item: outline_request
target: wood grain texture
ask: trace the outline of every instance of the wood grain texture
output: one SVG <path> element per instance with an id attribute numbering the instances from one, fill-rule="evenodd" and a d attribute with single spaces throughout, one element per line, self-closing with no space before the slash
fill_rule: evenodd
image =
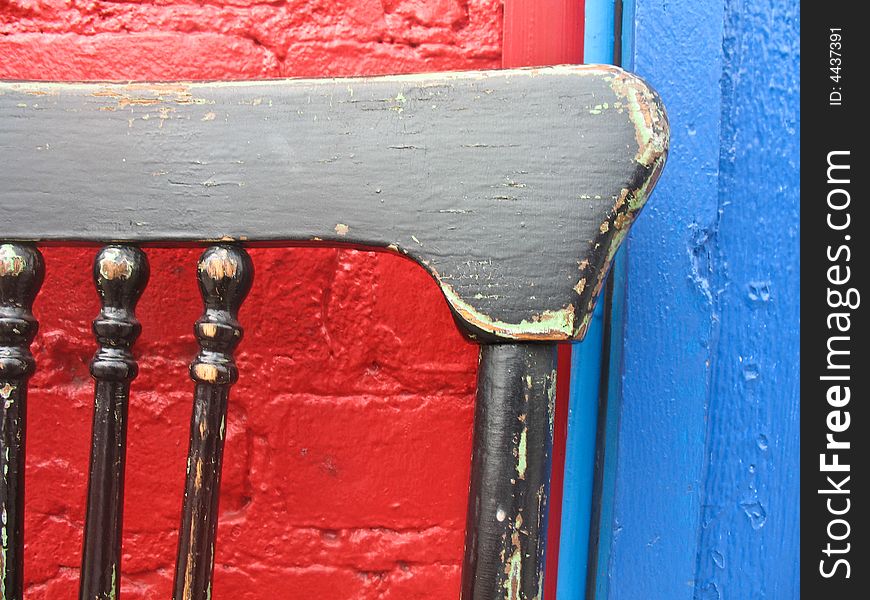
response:
<path id="1" fill-rule="evenodd" d="M 614 67 L 571 67 L 349 79 L 295 80 L 241 83 L 65 84 L 14 82 L 0 84 L 0 204 L 0 239 L 52 241 L 186 243 L 219 240 L 271 243 L 344 244 L 396 251 L 416 261 L 434 276 L 459 322 L 471 335 L 490 340 L 562 340 L 582 338 L 609 261 L 650 192 L 664 163 L 668 141 L 667 121 L 657 95 L 639 79 Z"/>

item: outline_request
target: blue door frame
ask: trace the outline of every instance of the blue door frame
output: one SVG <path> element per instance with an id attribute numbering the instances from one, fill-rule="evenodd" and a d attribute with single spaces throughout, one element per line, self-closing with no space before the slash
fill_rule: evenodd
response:
<path id="1" fill-rule="evenodd" d="M 625 3 L 623 62 L 649 81 L 662 95 L 672 123 L 671 153 L 664 175 L 630 236 L 626 271 L 615 269 L 617 291 L 624 289 L 626 302 L 616 301 L 611 318 L 607 413 L 601 421 L 606 435 L 599 522 L 592 524 L 597 560 L 593 567 L 595 599 L 644 600 L 788 599 L 799 597 L 799 252 L 799 3 L 795 0 L 709 0 L 640 0 Z M 595 357 L 601 358 L 601 338 L 593 337 L 575 350 L 557 600 L 584 599 L 587 551 L 582 539 L 590 527 L 589 431 L 596 419 Z M 595 14 L 599 24 L 613 23 L 612 0 L 587 0 L 586 62 L 610 62 L 588 45 L 595 40 Z"/>
<path id="2" fill-rule="evenodd" d="M 598 579 L 593 572 L 589 578 L 588 564 L 609 550 L 589 544 L 590 536 L 599 526 L 593 522 L 599 511 L 608 511 L 612 506 L 612 476 L 603 481 L 599 473 L 599 486 L 604 483 L 605 490 L 597 490 L 595 484 L 595 469 L 599 447 L 596 433 L 600 426 L 599 407 L 602 393 L 607 393 L 609 388 L 602 378 L 607 376 L 609 364 L 619 364 L 621 345 L 613 347 L 608 343 L 612 328 L 621 329 L 625 284 L 625 253 L 621 249 L 614 261 L 608 286 L 613 291 L 610 305 L 606 305 L 606 296 L 598 303 L 584 341 L 574 345 L 571 355 L 570 392 L 565 469 L 563 488 L 561 538 L 558 571 L 557 600 L 579 600 L 586 595 L 587 585 L 597 585 Z M 591 64 L 612 64 L 619 61 L 614 60 L 616 8 L 616 0 L 585 0 L 584 62 Z M 612 437 L 615 433 L 613 417 L 617 412 L 604 405 L 604 421 Z M 617 354 L 605 357 L 606 348 L 612 348 Z M 606 500 L 595 500 L 595 492 Z M 612 460 L 612 454 L 603 458 Z M 612 466 L 604 471 L 613 472 Z"/>

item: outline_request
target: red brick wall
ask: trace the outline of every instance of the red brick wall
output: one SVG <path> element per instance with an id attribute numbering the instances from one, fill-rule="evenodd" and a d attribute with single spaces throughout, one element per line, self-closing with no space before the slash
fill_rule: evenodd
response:
<path id="1" fill-rule="evenodd" d="M 214 597 L 257 600 L 270 598 L 436 600 L 457 597 L 469 460 L 476 348 L 460 339 L 436 286 L 422 270 L 399 257 L 350 251 L 253 249 L 256 282 L 240 316 L 247 333 L 238 353 L 242 376 L 231 396 Z M 46 79 L 208 79 L 365 74 L 498 67 L 501 62 L 501 0 L 217 0 L 195 1 L 0 0 L 0 77 Z M 88 327 L 99 306 L 89 276 L 94 249 L 46 248 L 47 278 L 35 308 L 41 327 L 35 346 L 40 366 L 31 383 L 28 430 L 26 563 L 29 600 L 76 599 L 92 402 L 88 363 L 95 347 Z M 138 311 L 145 331 L 137 347 L 142 369 L 131 400 L 124 550 L 124 595 L 127 600 L 169 598 L 180 508 L 192 390 L 186 366 L 196 351 L 191 326 L 201 311 L 193 267 L 199 250 L 149 250 L 153 276 Z"/>

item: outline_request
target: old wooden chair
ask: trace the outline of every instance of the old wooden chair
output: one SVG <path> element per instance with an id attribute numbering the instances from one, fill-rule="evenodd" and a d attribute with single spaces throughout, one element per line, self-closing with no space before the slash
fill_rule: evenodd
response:
<path id="1" fill-rule="evenodd" d="M 396 252 L 422 265 L 440 287 L 461 331 L 481 345 L 462 592 L 466 600 L 541 598 L 553 424 L 556 343 L 582 339 L 609 263 L 663 168 L 668 144 L 667 120 L 658 98 L 641 80 L 614 67 L 570 67 L 345 79 L 210 83 L 108 84 L 0 83 L 0 355 L 2 555 L 0 588 L 4 599 L 22 599 L 24 441 L 27 382 L 36 365 L 29 348 L 38 328 L 30 309 L 44 275 L 39 243 L 107 244 L 97 254 L 92 273 L 104 307 L 92 325 L 99 348 L 90 366 L 96 388 L 80 599 L 118 598 L 127 403 L 137 364 L 131 349 L 141 329 L 133 310 L 148 280 L 149 267 L 142 247 L 191 244 L 208 246 L 197 267 L 205 309 L 194 330 L 201 349 L 189 369 L 195 384 L 187 474 L 173 599 L 206 600 L 211 594 L 225 418 L 230 388 L 239 376 L 232 355 L 243 334 L 236 316 L 255 273 L 244 245 L 345 245 Z"/>

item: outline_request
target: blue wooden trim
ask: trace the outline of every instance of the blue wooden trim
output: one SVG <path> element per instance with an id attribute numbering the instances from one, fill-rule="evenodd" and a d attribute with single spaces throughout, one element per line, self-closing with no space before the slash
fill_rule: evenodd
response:
<path id="1" fill-rule="evenodd" d="M 572 358 L 565 474 L 563 488 L 562 517 L 558 573 L 557 600 L 581 600 L 585 595 L 592 507 L 592 495 L 602 355 L 603 323 L 603 303 L 599 302 L 585 340 L 572 348 Z M 613 63 L 615 0 L 585 0 L 584 62 L 606 64 Z"/>
<path id="2" fill-rule="evenodd" d="M 799 4 L 797 0 L 770 0 L 762 3 L 727 3 L 723 42 L 725 66 L 722 87 L 718 212 L 711 239 L 715 254 L 711 281 L 715 281 L 718 343 L 712 363 L 709 391 L 706 473 L 695 578 L 697 598 L 799 598 L 799 445 L 800 302 L 799 209 L 800 201 Z"/>
<path id="3" fill-rule="evenodd" d="M 631 234 L 622 395 L 608 588 L 600 600 L 710 600 L 722 598 L 798 598 L 799 374 L 799 152 L 799 8 L 796 0 L 772 0 L 757 4 L 733 0 L 636 0 L 635 67 L 661 94 L 670 116 L 672 137 L 669 163 L 657 189 Z"/>
<path id="4" fill-rule="evenodd" d="M 584 54 L 584 62 L 588 64 L 613 64 L 615 8 L 615 0 L 586 0 L 585 7 Z"/>
<path id="5" fill-rule="evenodd" d="M 591 324 L 584 342 L 575 344 L 572 350 L 570 389 L 563 500 L 557 591 L 557 600 L 578 600 L 583 598 L 586 585 L 596 440 L 596 436 L 602 355 L 603 323 L 603 312 L 600 307 L 594 312 Z"/>
<path id="6" fill-rule="evenodd" d="M 700 3 L 689 0 L 638 0 L 636 8 L 635 69 L 651 80 L 665 101 L 673 128 L 669 162 L 656 192 L 636 224 L 636 235 L 632 235 L 627 294 L 623 384 L 616 467 L 617 482 L 613 510 L 613 535 L 607 573 L 611 583 L 606 598 L 692 600 L 704 465 L 710 352 L 715 346 L 715 323 L 711 309 L 715 284 L 710 281 L 711 262 L 709 233 L 718 213 L 719 122 L 723 0 Z"/>
<path id="7" fill-rule="evenodd" d="M 623 341 L 624 337 L 626 288 L 628 273 L 627 248 L 622 248 L 617 255 L 609 276 L 613 281 L 613 292 L 610 308 L 610 320 L 608 329 L 604 334 L 609 337 L 609 345 L 607 377 L 607 401 L 603 424 L 598 434 L 604 438 L 604 450 L 599 467 L 601 471 L 601 488 L 598 500 L 600 504 L 598 547 L 597 563 L 590 567 L 595 570 L 595 598 L 607 598 L 610 582 L 608 569 L 613 537 L 615 533 L 613 513 L 617 481 L 616 474 L 620 407 L 622 391 Z"/>
<path id="8" fill-rule="evenodd" d="M 609 593 L 610 579 L 608 575 L 611 550 L 614 533 L 614 507 L 617 479 L 617 461 L 619 422 L 622 398 L 623 351 L 625 321 L 625 307 L 628 270 L 628 243 L 616 255 L 609 277 L 613 282 L 613 292 L 609 309 L 610 313 L 609 328 L 605 334 L 609 340 L 609 350 L 607 376 L 607 399 L 602 431 L 598 434 L 603 437 L 603 455 L 599 467 L 601 476 L 599 527 L 597 564 L 591 566 L 595 571 L 595 598 L 606 599 Z M 636 5 L 634 0 L 623 0 L 622 5 L 621 41 L 622 45 L 621 66 L 632 71 L 634 64 L 634 38 Z"/>
<path id="9" fill-rule="evenodd" d="M 635 0 L 623 0 L 622 19 L 622 48 L 621 65 L 628 70 L 633 70 L 634 64 L 635 26 L 636 14 L 636 4 Z"/>

